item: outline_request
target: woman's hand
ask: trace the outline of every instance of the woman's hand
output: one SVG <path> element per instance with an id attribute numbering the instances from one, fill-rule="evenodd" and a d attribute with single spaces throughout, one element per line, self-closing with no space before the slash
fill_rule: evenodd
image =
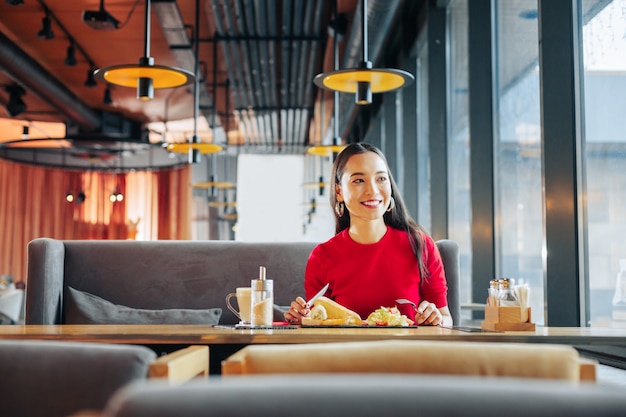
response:
<path id="1" fill-rule="evenodd" d="M 296 300 L 292 301 L 290 305 L 290 309 L 284 314 L 285 320 L 292 324 L 301 324 L 301 320 L 303 316 L 309 315 L 310 309 L 306 305 L 306 301 L 301 297 L 297 297 Z"/>
<path id="2" fill-rule="evenodd" d="M 437 308 L 435 304 L 427 301 L 422 301 L 417 308 L 415 319 L 415 324 L 420 325 L 433 325 L 433 326 L 445 324 L 444 320 L 444 316 L 442 312 Z"/>

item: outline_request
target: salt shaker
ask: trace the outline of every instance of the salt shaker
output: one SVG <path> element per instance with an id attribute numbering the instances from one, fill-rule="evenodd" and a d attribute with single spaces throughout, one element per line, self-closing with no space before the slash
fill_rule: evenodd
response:
<path id="1" fill-rule="evenodd" d="M 262 265 L 259 269 L 259 278 L 255 280 L 251 280 L 251 326 L 271 326 L 273 321 L 273 280 L 266 279 L 266 268 Z"/>
<path id="2" fill-rule="evenodd" d="M 499 280 L 500 287 L 498 297 L 500 306 L 519 306 L 519 301 L 515 295 L 514 291 L 512 287 L 513 283 L 513 279 L 503 278 Z"/>

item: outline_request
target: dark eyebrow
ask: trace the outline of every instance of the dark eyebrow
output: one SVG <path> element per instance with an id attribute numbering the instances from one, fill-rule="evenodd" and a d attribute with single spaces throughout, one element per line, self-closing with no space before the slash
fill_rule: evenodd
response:
<path id="1" fill-rule="evenodd" d="M 350 177 L 359 176 L 365 175 L 365 173 L 360 172 L 356 172 L 352 174 L 351 173 Z M 388 171 L 378 171 L 374 174 L 376 175 L 385 174 L 383 175 L 388 175 Z"/>

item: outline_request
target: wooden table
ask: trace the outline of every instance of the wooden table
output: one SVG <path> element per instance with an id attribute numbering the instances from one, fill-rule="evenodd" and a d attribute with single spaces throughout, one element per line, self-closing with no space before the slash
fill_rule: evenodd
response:
<path id="1" fill-rule="evenodd" d="M 539 327 L 534 331 L 500 332 L 476 332 L 428 326 L 421 326 L 417 328 L 318 328 L 291 326 L 287 328 L 259 329 L 237 329 L 226 326 L 184 325 L 14 325 L 0 327 L 0 339 L 61 340 L 92 342 L 162 345 L 179 344 L 204 344 L 208 345 L 231 344 L 343 342 L 396 338 L 411 340 L 455 340 L 501 342 L 579 344 L 608 344 L 615 346 L 626 347 L 626 329 L 586 327 L 582 328 L 564 327 Z"/>
<path id="2" fill-rule="evenodd" d="M 83 342 L 117 343 L 147 345 L 164 354 L 187 345 L 209 345 L 211 352 L 211 372 L 218 370 L 221 360 L 248 344 L 280 344 L 342 342 L 391 339 L 494 342 L 529 343 L 550 343 L 571 345 L 575 347 L 606 346 L 626 351 L 626 329 L 600 328 L 593 327 L 577 328 L 561 328 L 537 327 L 535 331 L 501 332 L 472 332 L 438 327 L 424 326 L 416 328 L 306 328 L 292 326 L 288 328 L 260 329 L 237 329 L 225 326 L 185 325 L 15 325 L 11 326 L 0 326 L 0 339 L 59 340 Z M 626 356 L 619 360 L 626 366 Z"/>

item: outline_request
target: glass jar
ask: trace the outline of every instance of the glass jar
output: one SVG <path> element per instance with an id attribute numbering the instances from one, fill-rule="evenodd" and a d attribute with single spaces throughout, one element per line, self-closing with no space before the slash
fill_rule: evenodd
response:
<path id="1" fill-rule="evenodd" d="M 273 322 L 273 280 L 266 279 L 266 271 L 265 267 L 261 266 L 259 272 L 259 279 L 251 280 L 251 326 L 271 326 Z"/>
<path id="2" fill-rule="evenodd" d="M 519 302 L 512 287 L 513 285 L 513 280 L 507 278 L 503 278 L 499 280 L 498 296 L 499 306 L 519 306 Z"/>

